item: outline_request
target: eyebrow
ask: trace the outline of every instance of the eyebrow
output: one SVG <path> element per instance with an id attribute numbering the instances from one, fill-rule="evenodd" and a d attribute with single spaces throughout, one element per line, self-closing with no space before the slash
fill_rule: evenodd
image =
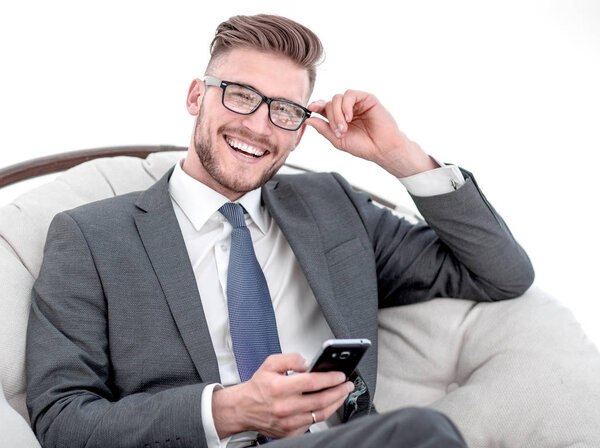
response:
<path id="1" fill-rule="evenodd" d="M 228 82 L 232 82 L 246 86 L 251 88 L 258 92 L 259 92 L 263 95 L 262 91 L 251 84 L 246 83 L 241 81 L 230 81 Z M 295 104 L 302 105 L 302 101 L 297 101 L 286 98 L 280 97 L 272 97 L 272 99 L 283 100 L 291 102 Z"/>

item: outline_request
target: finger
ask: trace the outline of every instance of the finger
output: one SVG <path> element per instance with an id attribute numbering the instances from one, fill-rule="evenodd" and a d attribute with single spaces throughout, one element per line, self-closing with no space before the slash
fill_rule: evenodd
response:
<path id="1" fill-rule="evenodd" d="M 298 353 L 288 353 L 286 354 L 277 354 L 268 356 L 259 369 L 283 374 L 291 370 L 299 372 L 305 372 L 307 365 L 307 361 Z"/>
<path id="2" fill-rule="evenodd" d="M 345 375 L 341 372 L 313 372 L 303 374 L 299 381 L 301 382 L 302 392 L 308 394 L 317 392 L 336 387 L 347 381 Z"/>
<path id="3" fill-rule="evenodd" d="M 316 423 L 327 420 L 332 415 L 344 404 L 346 397 L 344 397 L 332 403 L 328 406 L 321 409 L 317 409 L 312 411 L 310 417 L 312 423 L 312 413 L 314 413 L 315 417 L 315 421 Z"/>
<path id="4" fill-rule="evenodd" d="M 271 438 L 278 439 L 290 437 L 306 433 L 312 423 L 312 414 L 305 412 L 304 413 L 292 416 L 278 421 L 275 427 L 271 426 L 259 431 L 263 434 Z"/>
<path id="5" fill-rule="evenodd" d="M 314 394 L 297 396 L 287 398 L 284 403 L 280 403 L 274 410 L 274 414 L 276 418 L 276 424 L 271 423 L 266 430 L 260 431 L 267 435 L 276 438 L 289 436 L 305 432 L 312 423 L 312 412 L 315 412 L 315 421 L 326 420 L 337 409 L 341 406 L 354 386 L 352 382 L 345 382 L 337 386 Z M 289 381 L 291 377 L 284 380 Z"/>
<path id="6" fill-rule="evenodd" d="M 351 382 L 344 382 L 342 384 L 310 394 L 303 395 L 301 399 L 302 403 L 297 405 L 299 410 L 305 409 L 306 410 L 322 409 L 340 400 L 347 398 L 350 392 L 354 390 L 354 384 Z"/>
<path id="7" fill-rule="evenodd" d="M 325 109 L 325 116 L 327 117 L 329 128 L 330 126 L 331 131 L 335 134 L 336 129 L 336 125 L 334 121 L 333 120 L 333 110 L 332 108 L 333 106 L 331 101 L 326 104 Z M 339 137 L 340 136 L 336 135 L 338 139 Z"/>
<path id="8" fill-rule="evenodd" d="M 312 393 L 337 386 L 345 382 L 345 375 L 340 372 L 314 372 L 310 373 L 302 373 L 288 377 L 289 379 L 287 384 L 290 389 L 303 393 Z"/>
<path id="9" fill-rule="evenodd" d="M 327 102 L 324 100 L 319 100 L 313 102 L 306 107 L 312 112 L 315 112 L 321 115 L 325 116 L 325 107 Z"/>
<path id="10" fill-rule="evenodd" d="M 353 118 L 353 112 L 354 106 L 358 99 L 357 92 L 352 90 L 347 90 L 344 95 L 342 101 L 341 109 L 345 119 L 347 123 L 351 122 Z"/>
<path id="11" fill-rule="evenodd" d="M 331 112 L 333 113 L 327 115 L 329 121 L 336 136 L 336 137 L 340 138 L 347 129 L 347 124 L 342 110 L 342 106 L 343 96 L 340 94 L 336 94 L 333 98 L 331 102 Z"/>
<path id="12" fill-rule="evenodd" d="M 311 117 L 305 121 L 306 124 L 311 126 L 324 137 L 331 142 L 334 146 L 339 147 L 340 143 L 340 139 L 337 138 L 334 133 L 331 129 L 329 123 L 322 119 L 315 117 Z"/>
<path id="13" fill-rule="evenodd" d="M 286 424 L 297 429 L 290 431 L 286 436 L 291 436 L 304 433 L 308 430 L 311 425 L 320 421 L 328 419 L 331 414 L 325 417 L 330 410 L 330 406 L 328 408 L 320 410 L 314 411 L 306 411 L 296 415 L 287 419 Z M 343 404 L 343 399 L 338 407 L 336 407 L 333 412 Z M 314 414 L 314 422 L 313 419 L 313 412 Z"/>

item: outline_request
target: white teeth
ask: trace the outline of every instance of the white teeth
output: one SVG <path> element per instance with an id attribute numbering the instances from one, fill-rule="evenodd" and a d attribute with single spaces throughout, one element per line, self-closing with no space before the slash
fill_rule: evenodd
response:
<path id="1" fill-rule="evenodd" d="M 227 138 L 226 140 L 229 145 L 242 151 L 255 156 L 259 157 L 263 155 L 265 151 L 262 151 L 255 148 L 251 146 L 232 139 L 231 138 Z"/>

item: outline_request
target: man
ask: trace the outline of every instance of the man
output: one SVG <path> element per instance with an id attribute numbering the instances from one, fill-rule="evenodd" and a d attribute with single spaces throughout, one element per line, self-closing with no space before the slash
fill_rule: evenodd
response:
<path id="1" fill-rule="evenodd" d="M 284 17 L 263 16 L 233 17 L 219 26 L 204 80 L 193 80 L 187 98 L 187 110 L 197 118 L 186 158 L 150 189 L 91 204 L 57 215 L 49 230 L 42 269 L 34 287 L 28 334 L 28 404 L 33 428 L 44 446 L 212 446 L 251 446 L 274 438 L 273 446 L 464 446 L 461 436 L 448 419 L 433 411 L 409 409 L 376 416 L 371 402 L 375 391 L 378 308 L 418 302 L 445 295 L 478 300 L 497 300 L 518 296 L 530 286 L 534 274 L 527 256 L 478 189 L 471 175 L 453 166 L 442 167 L 403 134 L 378 100 L 370 94 L 350 90 L 327 101 L 308 103 L 322 50 L 319 40 L 310 30 Z M 403 180 L 430 226 L 412 225 L 373 205 L 365 195 L 355 193 L 339 175 L 326 174 L 272 177 L 300 141 L 307 125 L 313 127 L 337 148 L 376 163 Z M 331 338 L 370 338 L 374 344 L 349 382 L 339 372 L 307 373 L 305 364 L 325 340 Z"/>

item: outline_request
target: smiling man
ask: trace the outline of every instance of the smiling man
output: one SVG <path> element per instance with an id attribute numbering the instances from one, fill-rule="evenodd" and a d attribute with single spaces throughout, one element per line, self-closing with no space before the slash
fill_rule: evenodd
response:
<path id="1" fill-rule="evenodd" d="M 27 343 L 28 403 L 33 428 L 44 447 L 245 447 L 270 442 L 275 447 L 454 447 L 465 446 L 460 433 L 446 417 L 433 410 L 410 408 L 379 416 L 372 405 L 377 369 L 377 310 L 446 296 L 488 301 L 517 297 L 529 287 L 534 277 L 528 257 L 479 190 L 471 174 L 454 166 L 441 166 L 400 131 L 393 118 L 373 95 L 353 90 L 308 104 L 322 50 L 320 40 L 307 28 L 282 16 L 235 16 L 218 26 L 205 76 L 192 82 L 187 97 L 187 110 L 196 118 L 187 156 L 148 190 L 116 197 L 57 214 L 49 229 L 42 268 L 33 290 Z M 403 182 L 429 224 L 413 225 L 372 204 L 367 196 L 356 192 L 337 174 L 276 175 L 278 170 L 299 143 L 307 126 L 312 126 L 334 147 L 378 164 Z M 330 338 L 369 338 L 374 344 L 349 379 L 339 372 L 306 372 L 306 364 Z"/>
<path id="2" fill-rule="evenodd" d="M 195 150 L 188 153 L 184 163 L 185 171 L 197 180 L 234 201 L 245 193 L 258 188 L 270 180 L 300 141 L 305 129 L 304 118 L 308 110 L 299 105 L 306 104 L 312 90 L 306 70 L 288 57 L 249 48 L 237 48 L 213 57 L 204 81 L 197 79 L 193 81 L 188 95 L 187 106 L 189 112 L 197 117 L 191 147 Z M 270 95 L 284 100 L 266 102 L 262 95 Z M 263 94 L 253 86 L 263 86 Z"/>

